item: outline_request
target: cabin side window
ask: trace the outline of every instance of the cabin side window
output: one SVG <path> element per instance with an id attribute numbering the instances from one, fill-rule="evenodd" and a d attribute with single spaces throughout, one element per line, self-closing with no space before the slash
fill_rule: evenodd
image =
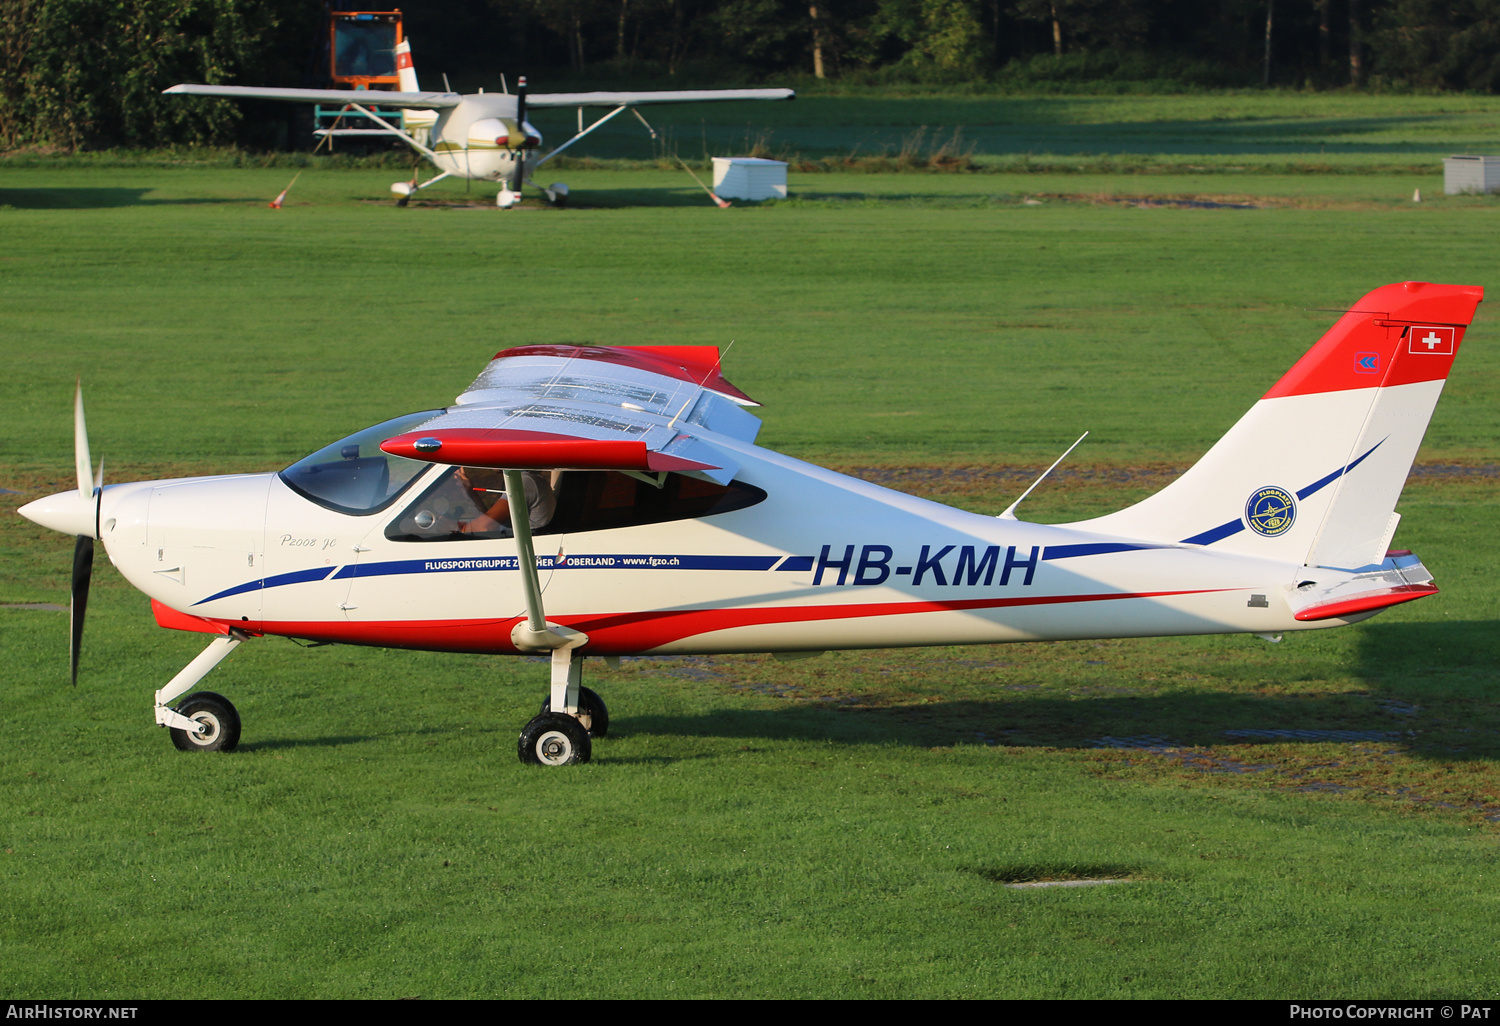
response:
<path id="1" fill-rule="evenodd" d="M 537 536 L 595 531 L 711 516 L 751 506 L 767 498 L 763 490 L 736 480 L 725 486 L 678 474 L 640 475 L 609 471 L 527 472 L 527 496 L 533 535 Z M 386 528 L 386 537 L 395 541 L 450 541 L 477 538 L 505 538 L 513 536 L 500 471 L 455 467 L 420 495 Z M 538 502 L 533 487 L 544 496 Z"/>

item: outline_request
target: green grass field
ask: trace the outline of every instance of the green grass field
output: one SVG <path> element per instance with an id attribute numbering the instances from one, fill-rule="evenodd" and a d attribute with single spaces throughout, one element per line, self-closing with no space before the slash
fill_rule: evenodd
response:
<path id="1" fill-rule="evenodd" d="M 607 158 L 637 157 L 675 150 L 687 157 L 741 153 L 758 143 L 773 151 L 821 157 L 835 154 L 897 152 L 925 128 L 924 142 L 945 141 L 960 131 L 959 150 L 970 147 L 981 164 L 995 169 L 1033 163 L 1046 167 L 1086 168 L 1106 161 L 1133 171 L 1197 164 L 1219 172 L 1293 165 L 1353 173 L 1435 167 L 1450 153 L 1494 153 L 1500 144 L 1500 109 L 1492 96 L 1382 96 L 1258 91 L 1174 96 L 967 96 L 873 93 L 803 95 L 794 102 L 647 109 L 646 114 L 662 135 L 655 143 L 634 118 L 618 117 L 575 146 L 569 153 Z M 538 109 L 532 119 L 548 139 L 559 142 L 577 128 L 576 109 Z"/>
<path id="2" fill-rule="evenodd" d="M 545 689 L 543 662 L 253 642 L 204 682 L 234 699 L 246 722 L 241 749 L 223 758 L 182 755 L 150 724 L 150 694 L 192 657 L 203 639 L 155 628 L 145 600 L 99 561 L 80 687 L 67 688 L 66 613 L 0 607 L 0 977 L 13 997 L 843 996 L 848 997 L 1494 997 L 1500 991 L 1497 838 L 1500 827 L 1500 590 L 1493 540 L 1500 528 L 1500 349 L 1487 303 L 1470 333 L 1402 504 L 1399 537 L 1435 571 L 1443 592 L 1355 627 L 1265 642 L 1236 637 L 829 654 L 819 659 L 645 659 L 587 669 L 614 718 L 590 765 L 556 773 L 519 766 L 513 740 Z M 83 376 L 93 448 L 110 479 L 277 468 L 359 425 L 450 401 L 500 347 L 545 342 L 729 344 L 728 378 L 764 402 L 762 444 L 965 507 L 997 512 L 1086 427 L 1091 438 L 1023 509 L 1053 521 L 1113 509 L 1158 487 L 1214 441 L 1351 302 L 1390 280 L 1497 283 L 1492 199 L 1437 197 L 1437 175 L 794 175 L 792 201 L 717 211 L 680 172 L 567 170 L 578 209 L 494 211 L 491 191 L 455 186 L 403 211 L 386 200 L 390 171 L 306 172 L 281 212 L 264 206 L 291 178 L 286 170 L 0 168 L 0 305 L 9 370 L 0 381 L 0 483 L 14 503 L 69 486 L 72 380 Z M 66 602 L 70 542 L 10 514 L 0 520 L 0 605 Z M 1130 200 L 1238 197 L 1256 209 L 1143 207 Z M 1084 876 L 1126 880 L 1097 888 L 1020 890 L 1006 883 Z"/>

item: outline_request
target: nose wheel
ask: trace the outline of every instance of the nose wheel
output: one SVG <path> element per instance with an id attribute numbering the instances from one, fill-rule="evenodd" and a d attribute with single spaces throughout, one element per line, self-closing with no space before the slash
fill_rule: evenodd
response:
<path id="1" fill-rule="evenodd" d="M 173 727 L 169 731 L 174 745 L 180 751 L 232 751 L 240 740 L 241 722 L 237 711 L 229 700 L 214 692 L 199 692 L 192 695 L 177 707 L 176 711 L 182 716 L 198 725 L 195 731 Z"/>

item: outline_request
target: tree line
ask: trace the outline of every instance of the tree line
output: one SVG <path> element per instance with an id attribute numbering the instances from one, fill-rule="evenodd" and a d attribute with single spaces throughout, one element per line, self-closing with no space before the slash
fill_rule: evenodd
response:
<path id="1" fill-rule="evenodd" d="M 978 90 L 1160 89 L 1251 88 L 1255 87 L 1500 91 L 1500 0 L 406 0 L 405 17 L 421 73 L 449 72 L 455 88 L 494 87 L 500 74 L 528 74 L 554 88 L 822 82 L 877 86 L 910 83 Z M 0 0 L 0 146 L 144 146 L 204 142 L 271 146 L 260 119 L 222 101 L 161 98 L 160 89 L 179 81 L 251 84 L 318 84 L 313 59 L 326 10 L 318 0 Z"/>

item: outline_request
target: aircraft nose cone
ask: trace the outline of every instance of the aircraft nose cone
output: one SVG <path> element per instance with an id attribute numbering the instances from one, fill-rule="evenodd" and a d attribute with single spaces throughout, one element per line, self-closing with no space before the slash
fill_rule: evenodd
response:
<path id="1" fill-rule="evenodd" d="M 95 504 L 92 498 L 83 498 L 75 489 L 36 500 L 19 508 L 18 513 L 41 526 L 66 534 L 95 537 Z"/>

